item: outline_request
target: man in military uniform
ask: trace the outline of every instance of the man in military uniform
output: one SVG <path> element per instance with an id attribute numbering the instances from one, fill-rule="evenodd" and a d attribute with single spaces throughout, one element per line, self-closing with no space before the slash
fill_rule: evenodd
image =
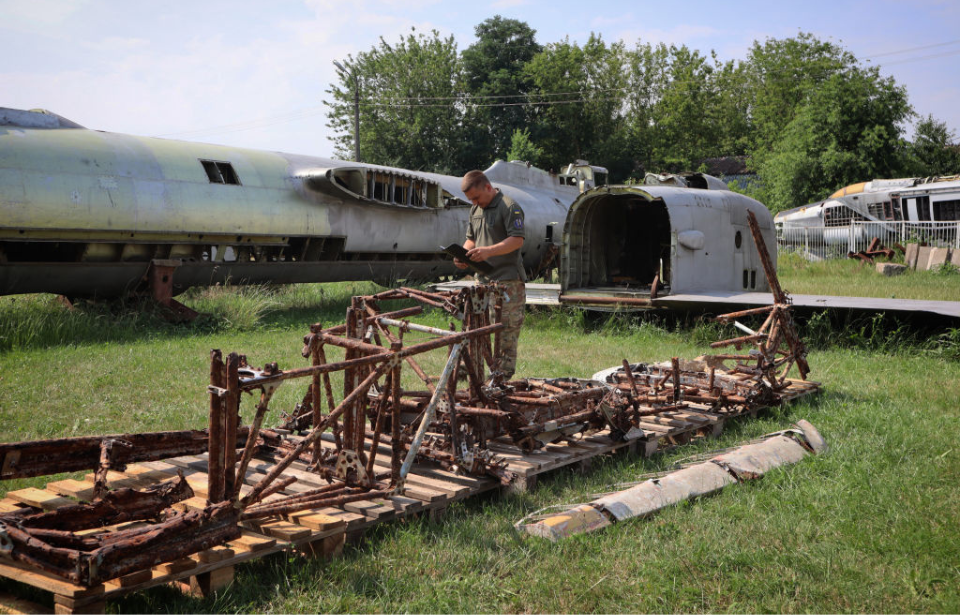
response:
<path id="1" fill-rule="evenodd" d="M 473 205 L 464 246 L 471 261 L 486 261 L 494 267 L 488 275 L 478 275 L 480 282 L 496 284 L 504 293 L 502 320 L 505 327 L 501 334 L 501 355 L 499 359 L 499 370 L 505 379 L 510 379 L 515 373 L 519 333 L 525 316 L 525 277 L 520 250 L 525 240 L 524 213 L 517 203 L 494 188 L 481 170 L 467 172 L 462 181 L 461 188 Z M 461 269 L 468 268 L 465 263 L 455 259 L 456 266 Z"/>

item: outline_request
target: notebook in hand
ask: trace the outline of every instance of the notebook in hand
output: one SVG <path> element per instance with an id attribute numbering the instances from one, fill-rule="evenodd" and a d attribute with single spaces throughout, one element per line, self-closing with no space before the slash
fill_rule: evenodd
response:
<path id="1" fill-rule="evenodd" d="M 493 270 L 493 266 L 489 263 L 485 261 L 471 261 L 467 256 L 467 251 L 459 244 L 454 243 L 446 247 L 440 246 L 443 251 L 466 264 L 475 271 L 482 274 L 488 274 Z"/>

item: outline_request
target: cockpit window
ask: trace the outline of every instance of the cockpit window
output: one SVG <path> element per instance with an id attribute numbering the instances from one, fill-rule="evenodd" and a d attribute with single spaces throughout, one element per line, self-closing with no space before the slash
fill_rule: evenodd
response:
<path id="1" fill-rule="evenodd" d="M 230 162 L 206 160 L 201 159 L 200 161 L 208 177 L 210 183 L 242 185 Z"/>

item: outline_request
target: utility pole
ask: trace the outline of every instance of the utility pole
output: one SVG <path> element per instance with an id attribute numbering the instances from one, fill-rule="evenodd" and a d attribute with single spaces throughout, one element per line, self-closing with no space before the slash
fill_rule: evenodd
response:
<path id="1" fill-rule="evenodd" d="M 348 74 L 352 78 L 354 86 L 354 140 L 355 162 L 361 162 L 360 155 L 360 133 L 359 128 L 360 120 L 359 97 L 359 80 L 355 70 L 348 71 L 340 62 L 333 60 L 333 63 L 341 77 L 347 78 Z"/>

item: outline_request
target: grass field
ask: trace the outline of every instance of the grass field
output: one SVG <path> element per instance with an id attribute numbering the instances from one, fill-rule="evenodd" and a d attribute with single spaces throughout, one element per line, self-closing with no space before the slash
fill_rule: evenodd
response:
<path id="1" fill-rule="evenodd" d="M 855 259 L 833 259 L 811 262 L 794 253 L 781 253 L 777 260 L 783 286 L 793 293 L 803 294 L 955 301 L 960 301 L 960 270 L 950 265 L 927 271 L 918 271 L 909 269 L 899 276 L 883 278 L 874 267 Z"/>
<path id="2" fill-rule="evenodd" d="M 160 587 L 108 605 L 119 612 L 666 612 L 959 612 L 960 606 L 960 446 L 957 442 L 960 380 L 960 334 L 957 330 L 920 334 L 874 319 L 840 328 L 816 317 L 803 327 L 811 344 L 811 378 L 823 383 L 825 393 L 728 427 L 722 436 L 649 459 L 618 457 L 599 459 L 586 476 L 561 471 L 541 481 L 535 492 L 459 502 L 438 522 L 423 520 L 383 525 L 331 564 L 281 555 L 239 567 L 236 582 L 216 599 L 196 600 Z M 69 313 L 50 297 L 0 298 L 0 441 L 205 426 L 208 355 L 210 348 L 246 353 L 254 364 L 277 360 L 282 368 L 302 366 L 301 339 L 308 322 L 340 322 L 348 296 L 375 290 L 365 283 L 285 288 L 217 289 L 193 293 L 185 301 L 210 315 L 191 325 L 170 325 L 127 308 L 84 307 Z M 511 525 L 524 515 L 547 505 L 581 502 L 643 473 L 667 468 L 693 453 L 734 445 L 786 426 L 802 417 L 816 425 L 832 447 L 829 453 L 661 514 L 555 544 L 517 537 Z M 568 310 L 530 312 L 521 340 L 519 375 L 584 376 L 623 360 L 655 360 L 701 355 L 725 328 L 623 317 L 599 320 Z M 960 290 L 960 276 L 930 273 L 933 284 L 917 273 L 913 285 L 871 274 L 873 291 L 922 298 L 945 285 Z M 814 275 L 803 263 L 781 265 L 784 287 L 800 294 L 816 275 L 837 288 L 848 288 L 846 263 Z M 273 408 L 289 408 L 300 393 L 281 388 Z M 4 483 L 2 490 L 45 484 L 45 478 Z"/>

